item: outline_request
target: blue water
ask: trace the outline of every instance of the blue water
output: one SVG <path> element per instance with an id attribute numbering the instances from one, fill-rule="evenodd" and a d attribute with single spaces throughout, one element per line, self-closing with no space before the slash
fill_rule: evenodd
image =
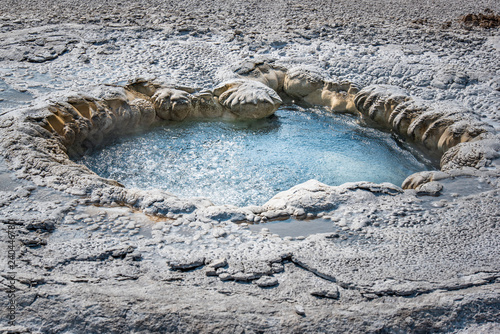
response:
<path id="1" fill-rule="evenodd" d="M 32 95 L 27 92 L 20 92 L 7 85 L 4 80 L 0 79 L 0 116 L 7 110 L 25 104 L 33 99 Z"/>
<path id="2" fill-rule="evenodd" d="M 144 133 L 119 138 L 79 160 L 99 175 L 117 180 L 128 187 L 145 189 L 160 188 L 181 197 L 207 197 L 217 204 L 252 205 L 262 205 L 277 193 L 310 179 L 315 179 L 332 186 L 354 181 L 391 182 L 399 186 L 408 175 L 429 168 L 407 151 L 399 147 L 390 134 L 357 125 L 355 118 L 345 115 L 331 114 L 321 109 L 304 109 L 294 106 L 279 109 L 274 117 L 262 120 L 239 122 L 207 121 L 187 121 L 176 123 L 164 123 Z"/>

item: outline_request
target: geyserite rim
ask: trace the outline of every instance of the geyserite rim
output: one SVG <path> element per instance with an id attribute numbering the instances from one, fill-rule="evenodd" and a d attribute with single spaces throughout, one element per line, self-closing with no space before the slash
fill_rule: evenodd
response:
<path id="1" fill-rule="evenodd" d="M 176 120 L 203 118 L 247 119 L 268 117 L 283 103 L 299 103 L 325 106 L 333 112 L 348 112 L 357 115 L 367 124 L 375 123 L 422 147 L 431 155 L 441 157 L 441 171 L 417 173 L 407 178 L 402 188 L 422 191 L 425 183 L 457 175 L 486 167 L 494 168 L 500 150 L 498 138 L 491 127 L 477 119 L 474 114 L 453 103 L 437 103 L 429 105 L 410 97 L 405 91 L 393 86 L 375 85 L 359 89 L 350 82 L 336 82 L 324 77 L 319 70 L 308 68 L 296 68 L 288 69 L 270 64 L 257 62 L 235 73 L 236 79 L 223 83 L 212 90 L 203 90 L 186 87 L 164 87 L 154 82 L 138 79 L 125 86 L 100 86 L 93 96 L 76 95 L 37 109 L 26 110 L 14 121 L 4 127 L 15 139 L 3 143 L 10 165 L 25 177 L 40 185 L 46 185 L 72 194 L 86 197 L 90 203 L 106 204 L 115 203 L 133 206 L 152 214 L 164 215 L 170 212 L 181 213 L 212 206 L 210 202 L 198 199 L 182 200 L 167 193 L 127 189 L 114 180 L 103 179 L 86 168 L 71 161 L 67 155 L 83 154 L 86 149 L 100 144 L 106 136 L 126 133 L 149 126 L 157 119 Z M 365 183 L 353 187 L 369 187 L 385 193 L 400 192 L 400 188 L 389 184 L 369 185 Z M 243 220 L 246 212 L 242 207 L 236 220 Z M 283 215 L 294 215 L 295 207 L 291 206 Z M 321 211 L 324 205 L 319 205 L 311 211 Z M 272 208 L 272 200 L 262 207 Z M 281 210 L 288 205 L 280 204 Z"/>

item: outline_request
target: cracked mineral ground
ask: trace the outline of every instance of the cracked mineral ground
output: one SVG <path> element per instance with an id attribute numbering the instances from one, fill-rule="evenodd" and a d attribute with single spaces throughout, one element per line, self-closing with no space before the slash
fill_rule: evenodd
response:
<path id="1" fill-rule="evenodd" d="M 0 264 L 0 333 L 500 333 L 500 27 L 500 2 L 491 0 L 339 1 L 144 1 L 4 0 L 0 2 Z M 394 103 L 409 106 L 400 114 L 412 121 L 423 108 L 447 117 L 425 133 L 414 132 L 397 140 L 419 141 L 435 150 L 455 140 L 464 142 L 449 149 L 442 161 L 431 155 L 428 164 L 403 184 L 359 182 L 332 186 L 310 179 L 249 207 L 237 201 L 213 204 L 209 199 L 179 199 L 160 190 L 132 189 L 98 175 L 66 158 L 71 146 L 58 143 L 57 122 L 72 118 L 62 112 L 47 123 L 46 105 L 66 110 L 73 95 L 89 103 L 96 92 L 122 89 L 126 84 L 157 82 L 185 98 L 219 98 L 220 83 L 264 70 L 268 73 L 284 73 L 291 79 L 295 67 L 321 74 L 324 79 L 305 80 L 307 85 L 346 82 L 359 89 L 367 123 L 371 132 L 381 130 L 387 138 L 400 129 L 370 123 Z M 273 104 L 280 99 L 288 107 L 308 100 L 298 95 L 285 102 L 284 89 L 258 87 Z M 442 126 L 447 126 L 448 142 L 433 143 L 429 138 Z M 383 104 L 383 92 L 405 93 Z M 80 129 L 97 120 L 78 118 Z M 80 158 L 89 152 L 79 147 Z"/>

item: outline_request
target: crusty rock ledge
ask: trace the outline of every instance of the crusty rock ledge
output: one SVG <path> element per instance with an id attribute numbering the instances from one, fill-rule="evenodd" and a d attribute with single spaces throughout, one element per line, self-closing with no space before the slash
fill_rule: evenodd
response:
<path id="1" fill-rule="evenodd" d="M 165 86 L 155 82 L 137 79 L 124 86 L 99 86 L 87 95 L 75 94 L 44 103 L 37 108 L 27 109 L 3 118 L 1 127 L 3 135 L 2 146 L 8 161 L 19 177 L 31 180 L 38 185 L 47 186 L 75 195 L 84 196 L 91 203 L 128 205 L 152 214 L 162 215 L 194 212 L 198 208 L 211 207 L 212 203 L 206 199 L 181 200 L 174 195 L 159 190 L 146 192 L 138 189 L 127 189 L 116 181 L 102 178 L 83 166 L 75 163 L 70 159 L 98 146 L 107 138 L 144 129 L 161 120 L 176 121 L 211 118 L 234 119 L 264 118 L 274 113 L 282 102 L 324 106 L 333 112 L 347 112 L 358 115 L 362 122 L 390 130 L 406 140 L 419 146 L 430 156 L 441 158 L 441 172 L 423 172 L 409 176 L 401 186 L 405 189 L 416 189 L 421 193 L 427 193 L 422 188 L 425 183 L 459 175 L 467 175 L 468 168 L 489 173 L 498 173 L 500 142 L 491 127 L 479 121 L 474 114 L 457 105 L 443 102 L 427 105 L 407 95 L 405 91 L 396 87 L 380 85 L 366 87 L 360 90 L 352 83 L 335 81 L 325 77 L 317 70 L 309 68 L 285 68 L 262 62 L 243 62 L 234 73 L 234 77 L 211 90 L 174 86 Z M 330 191 L 343 193 L 348 187 L 325 187 L 314 192 L 327 204 L 319 202 L 305 205 L 306 213 L 316 213 L 324 210 L 336 201 L 328 201 Z M 283 202 L 284 196 L 279 194 L 264 206 L 269 211 L 278 211 L 281 216 L 297 215 L 296 207 Z M 249 210 L 224 209 L 235 212 L 234 220 L 254 220 L 254 216 Z M 385 192 L 400 191 L 389 184 L 367 186 L 371 190 L 381 186 Z M 359 183 L 354 188 L 363 188 L 365 183 Z M 308 190 L 308 184 L 298 186 Z M 288 203 L 293 203 L 294 198 L 287 198 Z M 280 212 L 289 205 L 292 209 Z M 295 199 L 303 199 L 299 194 Z"/>
<path id="2" fill-rule="evenodd" d="M 468 334 L 500 332 L 500 285 L 498 276 L 500 265 L 500 179 L 494 166 L 458 169 L 420 173 L 424 183 L 419 189 L 384 191 L 385 187 L 371 184 L 331 187 L 311 181 L 294 189 L 294 202 L 290 204 L 291 192 L 276 197 L 276 212 L 250 206 L 254 221 L 273 219 L 286 211 L 307 219 L 300 224 L 308 235 L 312 228 L 306 210 L 337 200 L 323 217 L 332 226 L 332 232 L 301 237 L 279 237 L 272 234 L 272 224 L 248 226 L 228 221 L 246 216 L 241 208 L 208 206 L 181 216 L 168 211 L 169 218 L 145 215 L 135 207 L 79 204 L 91 199 L 90 193 L 76 197 L 14 177 L 0 156 L 0 224 L 4 230 L 11 221 L 19 230 L 19 265 L 16 282 L 19 309 L 16 328 L 7 328 L 7 276 L 0 276 L 0 333 L 156 333 L 179 332 L 202 333 L 443 333 Z M 192 1 L 137 0 L 129 1 L 0 1 L 0 59 L 4 83 L 37 97 L 52 91 L 73 88 L 98 98 L 88 86 L 94 83 L 126 82 L 129 78 L 151 75 L 191 87 L 211 87 L 219 82 L 241 79 L 238 75 L 222 75 L 225 66 L 240 58 L 270 56 L 290 70 L 299 64 L 319 65 L 321 74 L 337 75 L 360 84 L 358 88 L 389 83 L 407 89 L 415 100 L 457 100 L 499 131 L 499 40 L 498 28 L 463 30 L 459 17 L 488 7 L 500 14 L 500 2 L 492 0 L 464 1 L 410 1 L 399 7 L 392 1 L 372 1 L 361 7 L 359 1 Z M 47 183 L 54 174 L 43 165 L 53 159 L 38 137 L 26 137 L 24 144 L 40 150 L 34 166 L 22 163 L 20 167 L 41 172 L 37 180 Z M 164 193 L 148 192 L 141 195 L 151 212 L 167 206 Z M 119 191 L 124 189 L 105 184 L 93 194 L 97 200 Z M 58 187 L 71 186 L 73 175 L 61 173 Z M 9 112 L 0 123 L 8 126 L 14 114 Z M 1 105 L 8 105 L 9 91 L 3 91 Z M 237 65 L 242 73 L 255 67 L 252 62 L 247 66 Z M 95 176 L 87 176 L 89 184 L 102 182 Z M 28 125 L 22 131 L 39 129 Z M 5 273 L 7 261 L 0 260 Z"/>

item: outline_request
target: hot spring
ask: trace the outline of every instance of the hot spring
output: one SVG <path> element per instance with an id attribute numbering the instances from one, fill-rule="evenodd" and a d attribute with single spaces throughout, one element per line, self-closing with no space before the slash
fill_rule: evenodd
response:
<path id="1" fill-rule="evenodd" d="M 297 106 L 288 106 L 278 110 L 274 116 L 260 120 L 231 122 L 216 120 L 172 122 L 159 124 L 146 132 L 117 138 L 81 158 L 78 162 L 83 164 L 101 176 L 116 180 L 130 188 L 161 189 L 183 198 L 196 197 L 207 197 L 216 204 L 232 204 L 238 206 L 261 205 L 278 193 L 310 179 L 315 179 L 329 185 L 338 185 L 353 181 L 391 182 L 399 186 L 408 175 L 430 168 L 427 164 L 420 161 L 389 134 L 375 129 L 359 126 L 353 116 L 341 114 L 332 114 L 320 108 L 303 109 Z"/>

